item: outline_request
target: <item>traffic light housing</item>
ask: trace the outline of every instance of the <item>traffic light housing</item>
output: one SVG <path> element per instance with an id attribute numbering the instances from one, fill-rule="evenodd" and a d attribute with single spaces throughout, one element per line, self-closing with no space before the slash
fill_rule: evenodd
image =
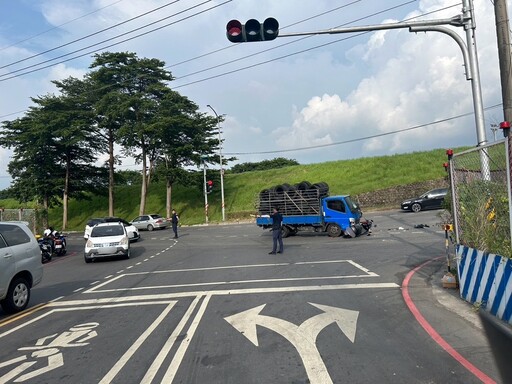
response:
<path id="1" fill-rule="evenodd" d="M 206 186 L 206 191 L 208 194 L 212 192 L 213 186 L 213 182 L 212 180 L 208 180 Z"/>
<path id="2" fill-rule="evenodd" d="M 230 20 L 226 26 L 226 33 L 228 40 L 234 43 L 258 41 L 268 41 L 273 40 L 278 36 L 279 30 L 279 22 L 274 18 L 268 18 L 262 23 L 255 19 L 250 19 L 244 24 L 237 20 Z"/>

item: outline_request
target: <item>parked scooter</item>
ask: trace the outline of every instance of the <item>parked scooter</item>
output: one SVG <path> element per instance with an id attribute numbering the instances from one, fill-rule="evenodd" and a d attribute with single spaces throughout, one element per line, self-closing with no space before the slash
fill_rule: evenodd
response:
<path id="1" fill-rule="evenodd" d="M 39 245 L 41 251 L 42 263 L 45 263 L 51 261 L 53 252 L 52 249 L 52 245 L 50 241 L 47 237 L 42 237 L 38 234 L 36 237 L 38 241 Z"/>
<path id="2" fill-rule="evenodd" d="M 53 250 L 56 256 L 62 256 L 66 254 L 67 250 L 66 244 L 66 240 L 65 236 L 56 231 L 55 230 L 52 234 L 53 242 Z"/>

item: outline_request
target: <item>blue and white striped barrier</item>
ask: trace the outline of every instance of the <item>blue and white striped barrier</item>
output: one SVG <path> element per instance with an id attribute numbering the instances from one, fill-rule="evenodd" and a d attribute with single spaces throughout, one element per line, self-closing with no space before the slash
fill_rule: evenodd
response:
<path id="1" fill-rule="evenodd" d="M 512 325 L 512 259 L 506 258 L 499 255 L 486 253 L 466 246 L 457 245 L 457 261 L 460 291 L 460 296 L 465 300 L 471 303 L 478 303 L 489 312 Z"/>

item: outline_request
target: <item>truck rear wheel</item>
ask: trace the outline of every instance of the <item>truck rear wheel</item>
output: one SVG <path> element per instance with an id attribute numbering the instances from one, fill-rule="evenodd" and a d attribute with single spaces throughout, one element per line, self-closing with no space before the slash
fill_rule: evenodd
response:
<path id="1" fill-rule="evenodd" d="M 336 224 L 330 224 L 327 230 L 329 236 L 332 237 L 338 237 L 342 234 L 342 230 L 340 226 Z"/>
<path id="2" fill-rule="evenodd" d="M 290 228 L 286 226 L 282 226 L 281 231 L 282 238 L 285 238 L 289 236 L 291 232 L 292 232 Z"/>

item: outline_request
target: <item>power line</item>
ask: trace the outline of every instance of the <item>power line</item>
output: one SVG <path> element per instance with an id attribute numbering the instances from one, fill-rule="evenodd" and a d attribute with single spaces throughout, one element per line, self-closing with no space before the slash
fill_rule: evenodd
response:
<path id="1" fill-rule="evenodd" d="M 354 38 L 370 33 L 370 31 L 366 31 L 350 35 L 350 36 L 338 39 L 322 44 L 271 59 L 222 73 L 194 81 L 172 87 L 176 89 L 225 76 L 230 74 L 249 69 L 272 62 L 310 51 Z M 268 51 L 301 41 L 312 36 L 306 36 L 290 42 L 249 55 L 202 70 L 197 71 L 180 77 L 176 77 L 175 80 L 179 79 L 203 72 L 229 64 L 235 61 L 246 59 Z M 407 21 L 438 12 L 460 5 L 459 3 L 433 11 L 414 17 L 403 21 Z M 377 15 L 402 6 L 403 6 L 416 1 L 412 0 L 401 4 L 397 6 L 380 11 L 366 17 L 365 18 Z M 342 26 L 352 24 L 354 21 L 352 21 L 333 28 L 338 28 Z M 364 18 L 361 18 L 355 21 L 361 20 Z"/>
<path id="2" fill-rule="evenodd" d="M 293 152 L 314 149 L 329 147 L 377 138 L 395 134 L 414 130 L 449 121 L 469 116 L 474 115 L 474 112 L 469 112 L 464 114 L 463 114 L 439 120 L 429 123 L 418 125 L 411 127 L 387 132 L 343 141 L 326 144 L 312 146 L 302 147 L 292 149 L 278 150 L 267 151 L 251 152 L 226 152 L 225 155 L 233 156 L 236 155 L 250 155 L 271 154 Z M 485 108 L 485 110 L 492 109 L 503 105 L 501 103 Z"/>
<path id="3" fill-rule="evenodd" d="M 78 20 L 84 18 L 100 11 L 106 8 L 110 7 L 123 1 L 125 0 L 119 0 L 90 12 L 61 24 L 41 32 L 16 42 L 4 47 L 0 48 L 0 51 L 7 49 L 11 47 L 16 46 L 22 43 L 47 33 Z"/>
<path id="4" fill-rule="evenodd" d="M 370 32 L 362 32 L 362 33 L 323 44 L 273 59 L 268 60 L 248 66 L 198 80 L 180 85 L 174 86 L 173 89 L 181 88 L 190 85 L 209 80 L 226 75 L 251 68 L 294 55 L 333 44 L 337 42 L 356 37 Z M 111 47 L 155 31 L 205 12 L 229 2 L 233 0 L 228 0 L 223 3 L 192 15 L 144 33 L 104 47 L 83 54 L 69 59 L 17 75 L 8 78 L 0 79 L 0 82 L 4 81 L 43 69 L 48 68 L 54 65 L 70 61 L 76 58 L 82 57 L 103 49 Z M 344 25 L 365 19 L 400 7 L 411 3 L 415 1 L 407 1 L 396 6 L 388 8 L 383 10 L 352 21 Z M 460 3 L 436 10 L 411 18 L 412 19 L 431 14 L 459 5 Z M 208 55 L 206 54 L 174 65 L 178 65 Z M 314 16 L 297 22 L 291 25 L 295 25 L 305 20 L 309 20 L 319 15 Z M 307 37 L 297 39 L 293 42 L 302 40 L 311 36 L 305 36 Z M 0 117 L 1 118 L 11 115 L 15 113 L 11 113 Z M 342 8 L 340 6 L 326 13 Z M 285 46 L 294 42 L 282 44 L 281 46 Z M 220 50 L 222 50 L 234 46 L 232 45 Z M 173 66 L 167 66 L 163 68 L 169 68 Z M 219 50 L 213 51 L 218 53 Z M 263 52 L 270 50 L 268 49 Z"/>
<path id="5" fill-rule="evenodd" d="M 73 54 L 101 44 L 116 39 L 158 23 L 162 21 L 186 12 L 212 1 L 213 0 L 207 0 L 179 12 L 143 26 L 102 41 L 53 58 L 48 60 L 15 70 L 0 76 L 5 78 L 0 79 L 1 82 L 35 72 L 44 69 L 85 56 L 90 54 L 140 37 L 154 32 L 183 21 L 216 8 L 232 1 L 233 0 L 227 0 L 219 4 L 172 22 L 145 32 L 120 41 L 82 54 L 62 61 L 21 73 L 17 75 L 12 75 L 24 70 L 36 67 L 41 65 Z"/>
<path id="6" fill-rule="evenodd" d="M 328 11 L 312 16 L 306 19 L 300 20 L 296 22 L 282 28 L 283 29 L 287 28 L 293 25 L 296 25 L 304 21 L 309 20 L 345 7 L 346 6 L 351 5 L 362 0 L 356 0 L 344 6 L 337 7 Z M 164 68 L 168 68 L 188 62 L 211 54 L 225 49 L 231 48 L 235 45 L 230 45 L 226 47 L 191 59 L 183 61 L 183 62 L 164 67 Z M 414 1 L 409 1 L 398 6 L 387 8 L 386 10 L 371 14 L 361 18 L 353 20 L 350 23 L 356 22 L 375 15 L 394 9 Z M 66 60 L 34 70 L 29 72 L 30 73 L 46 68 L 50 67 L 57 64 L 66 62 L 75 59 L 71 58 Z M 11 115 L 16 114 L 23 111 L 18 112 L 12 113 L 1 116 L 0 115 L 0 119 Z M 81 55 L 74 58 L 85 56 L 96 51 L 94 50 Z M 301 38 L 294 41 L 299 41 L 309 37 L 309 36 Z M 293 43 L 293 42 L 280 45 L 282 46 L 287 45 Z M 0 82 L 4 81 L 9 79 L 0 79 Z M 121 43 L 121 42 L 114 44 L 110 45 L 112 46 Z M 12 77 L 18 77 L 24 74 L 20 74 L 20 75 Z M 103 89 L 110 87 L 106 86 L 101 89 Z M 106 46 L 101 49 L 107 48 Z M 122 42 L 129 40 L 128 39 Z"/>
<path id="7" fill-rule="evenodd" d="M 16 61 L 6 65 L 0 66 L 0 70 L 1 69 L 23 62 L 28 60 L 42 55 L 56 50 L 70 45 L 109 30 L 132 21 L 147 15 L 171 5 L 176 3 L 181 0 L 175 0 L 171 2 L 144 13 L 138 15 L 134 17 L 100 30 L 90 34 L 58 46 L 36 54 L 27 57 Z M 32 67 L 31 65 L 30 67 L 26 67 L 19 70 L 18 71 Z M 38 63 L 33 66 L 39 65 Z M 48 62 L 46 61 L 41 63 Z M 115 39 L 115 37 L 111 39 Z M 83 49 L 87 49 L 87 47 Z"/>

